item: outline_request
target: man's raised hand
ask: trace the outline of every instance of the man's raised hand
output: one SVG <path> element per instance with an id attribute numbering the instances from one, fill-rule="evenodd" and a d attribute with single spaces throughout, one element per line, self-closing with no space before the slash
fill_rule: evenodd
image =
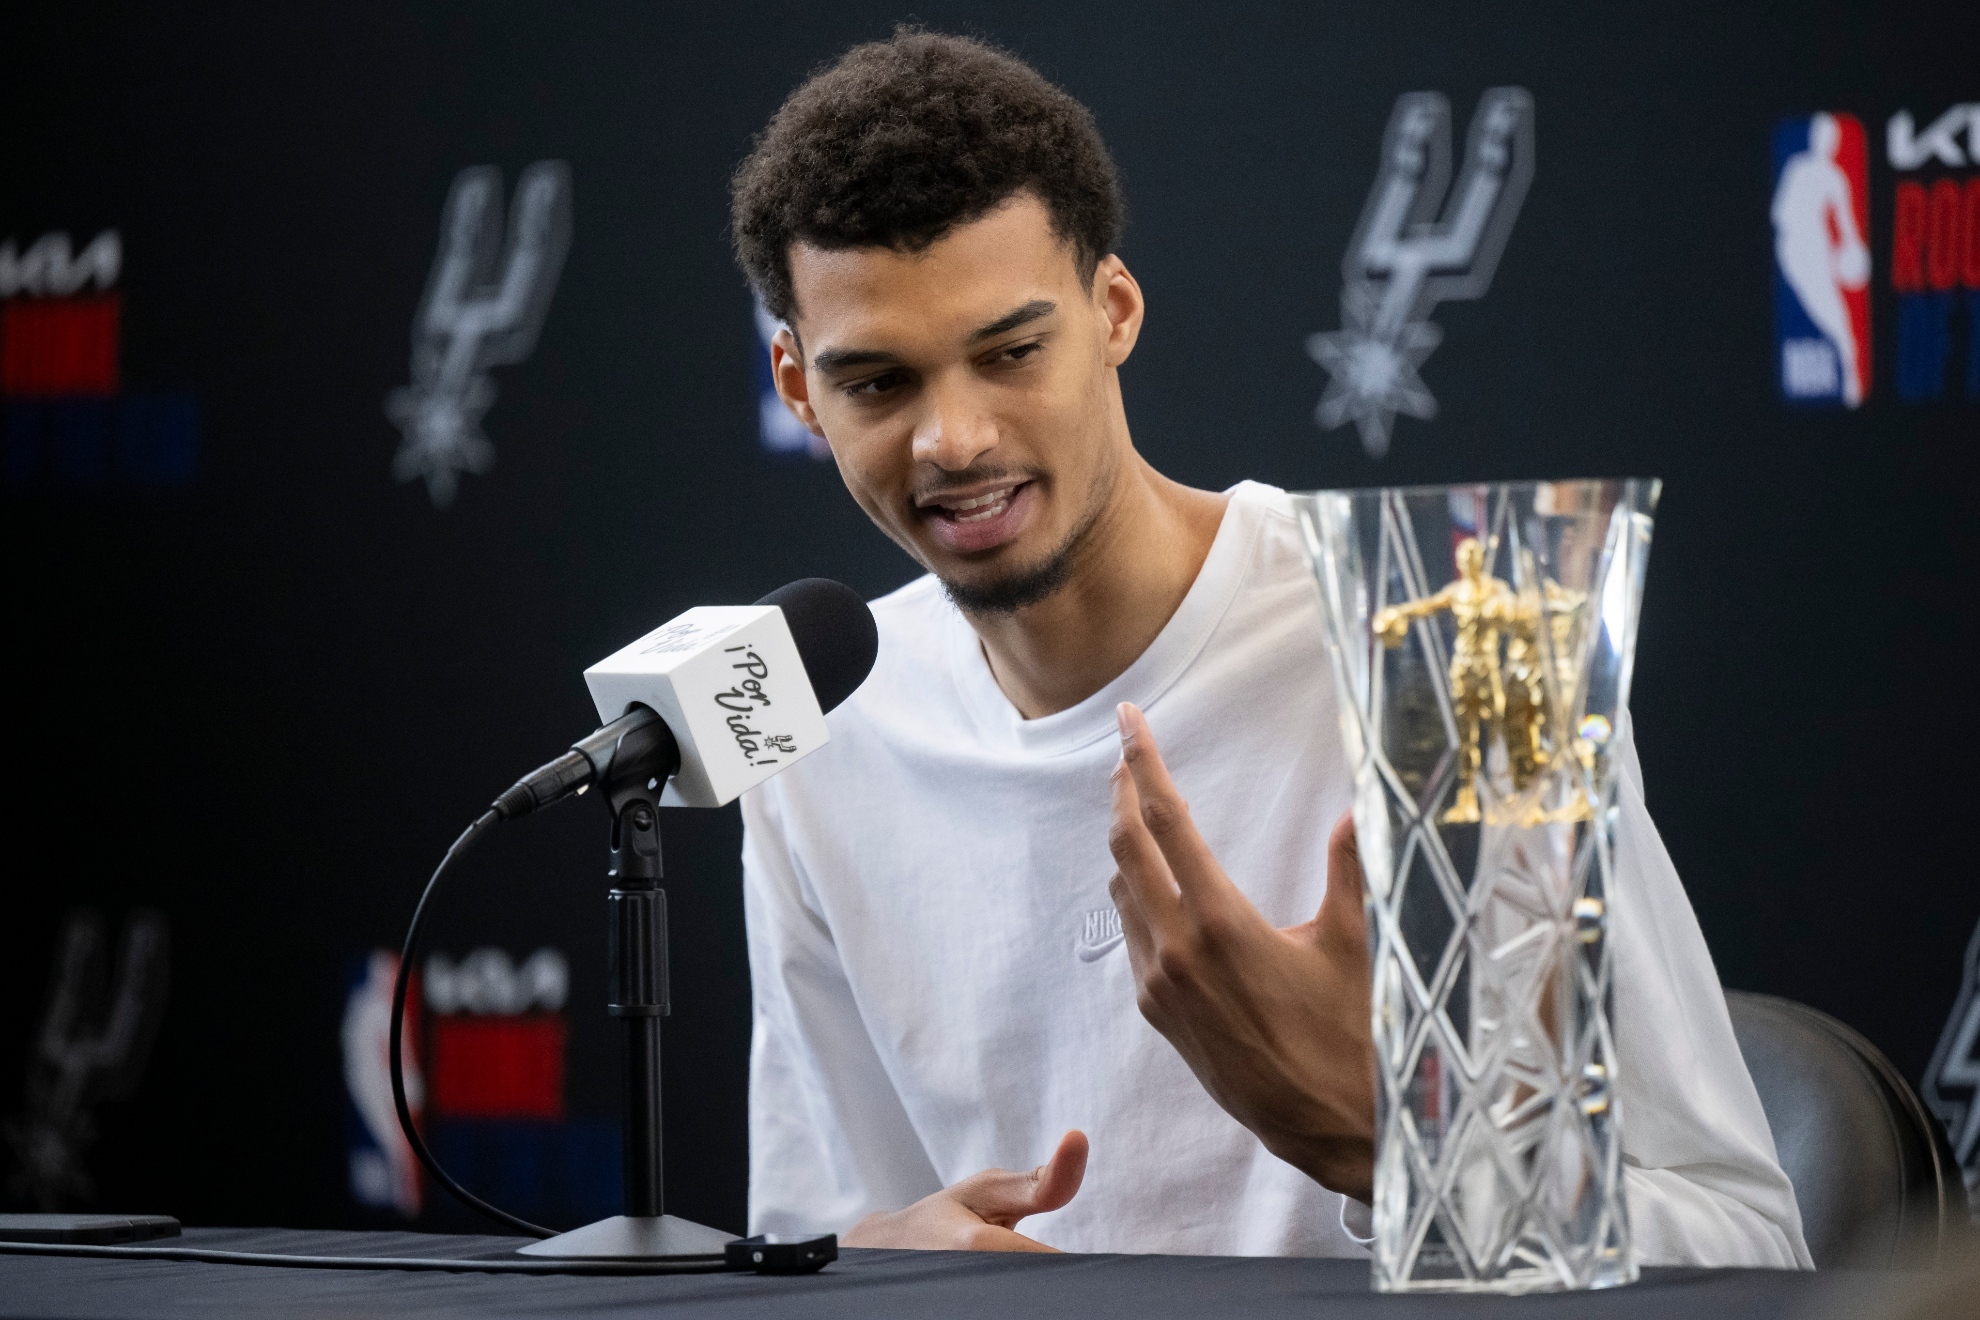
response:
<path id="1" fill-rule="evenodd" d="M 1327 1187 L 1366 1202 L 1371 1197 L 1374 1145 L 1374 1065 L 1370 1018 L 1371 987 L 1360 869 L 1351 817 L 1344 815 L 1329 837 L 1327 891 L 1313 920 L 1284 930 L 1273 927 L 1225 874 L 1198 831 L 1160 756 L 1142 711 L 1125 703 L 1118 710 L 1123 757 L 1114 774 L 1110 845 L 1118 870 L 1111 883 L 1145 1018 L 1173 1044 L 1214 1099 L 1274 1153 Z"/>
<path id="2" fill-rule="evenodd" d="M 1052 1252 L 1058 1250 L 1012 1230 L 1025 1216 L 1057 1210 L 1072 1200 L 1082 1183 L 1089 1147 L 1083 1131 L 1067 1131 L 1049 1161 L 1027 1172 L 996 1169 L 982 1171 L 899 1211 L 869 1214 L 841 1239 L 846 1247 L 906 1248 L 948 1250 Z"/>

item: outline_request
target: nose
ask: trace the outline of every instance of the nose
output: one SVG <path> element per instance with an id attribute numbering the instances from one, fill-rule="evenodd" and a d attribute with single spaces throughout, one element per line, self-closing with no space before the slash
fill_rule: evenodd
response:
<path id="1" fill-rule="evenodd" d="M 939 382 L 925 394 L 926 407 L 915 428 L 912 441 L 912 456 L 917 463 L 927 462 L 949 471 L 963 471 L 998 444 L 998 428 L 992 415 L 973 397 L 974 392 L 959 382 Z"/>

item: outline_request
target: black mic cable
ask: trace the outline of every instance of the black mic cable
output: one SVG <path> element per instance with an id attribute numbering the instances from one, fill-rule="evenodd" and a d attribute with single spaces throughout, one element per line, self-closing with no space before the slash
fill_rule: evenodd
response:
<path id="1" fill-rule="evenodd" d="M 506 817 L 493 806 L 464 831 L 444 855 L 422 893 L 408 928 L 395 978 L 389 1030 L 389 1067 L 393 1098 L 400 1125 L 416 1157 L 433 1178 L 460 1201 L 489 1218 L 540 1239 L 556 1236 L 557 1231 L 540 1226 L 495 1207 L 467 1190 L 445 1171 L 426 1145 L 412 1115 L 405 1088 L 402 1051 L 404 1011 L 424 919 L 439 883 L 453 865 L 483 833 Z"/>
<path id="2" fill-rule="evenodd" d="M 440 861 L 422 893 L 408 928 L 394 982 L 389 1035 L 389 1069 L 393 1099 L 400 1126 L 415 1155 L 435 1181 L 471 1208 L 504 1225 L 539 1238 L 555 1237 L 558 1232 L 508 1213 L 472 1194 L 444 1170 L 425 1142 L 413 1118 L 404 1085 L 403 1028 L 411 974 L 431 902 L 443 877 L 477 840 L 491 827 L 584 792 L 595 783 L 648 778 L 664 781 L 680 764 L 678 743 L 664 721 L 648 707 L 637 706 L 622 717 L 603 726 L 574 745 L 571 750 L 520 779 L 459 836 Z"/>

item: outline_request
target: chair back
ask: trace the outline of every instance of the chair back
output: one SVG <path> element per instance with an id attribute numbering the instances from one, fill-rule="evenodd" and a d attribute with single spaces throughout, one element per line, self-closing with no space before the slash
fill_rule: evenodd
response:
<path id="1" fill-rule="evenodd" d="M 1929 1266 L 1938 1261 L 1965 1201 L 1944 1130 L 1885 1056 L 1865 1038 L 1829 1015 L 1785 998 L 1728 990 L 1726 998 L 1736 1036 L 1770 1124 L 1781 1164 L 1795 1188 L 1807 1244 L 1817 1268 Z"/>

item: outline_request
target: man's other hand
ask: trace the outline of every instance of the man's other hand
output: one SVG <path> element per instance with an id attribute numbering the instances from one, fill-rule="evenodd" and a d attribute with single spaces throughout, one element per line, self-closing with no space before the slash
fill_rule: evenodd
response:
<path id="1" fill-rule="evenodd" d="M 1058 1250 L 1012 1230 L 1025 1216 L 1053 1211 L 1069 1203 L 1081 1186 L 1090 1147 L 1083 1131 L 1068 1130 L 1048 1162 L 1027 1172 L 994 1169 L 982 1171 L 899 1211 L 869 1214 L 841 1239 L 843 1246 L 948 1250 L 1053 1252 Z"/>
<path id="2" fill-rule="evenodd" d="M 1326 893 L 1313 920 L 1287 929 L 1275 929 L 1230 880 L 1204 842 L 1164 765 L 1142 711 L 1127 703 L 1118 708 L 1123 758 L 1114 775 L 1110 847 L 1118 868 L 1109 888 L 1121 919 L 1143 1016 L 1175 1046 L 1213 1098 L 1273 1152 L 1328 1188 L 1367 1202 L 1371 1197 L 1374 1147 L 1374 1065 L 1370 1018 L 1371 987 L 1361 874 L 1351 816 L 1343 816 L 1330 835 Z"/>

